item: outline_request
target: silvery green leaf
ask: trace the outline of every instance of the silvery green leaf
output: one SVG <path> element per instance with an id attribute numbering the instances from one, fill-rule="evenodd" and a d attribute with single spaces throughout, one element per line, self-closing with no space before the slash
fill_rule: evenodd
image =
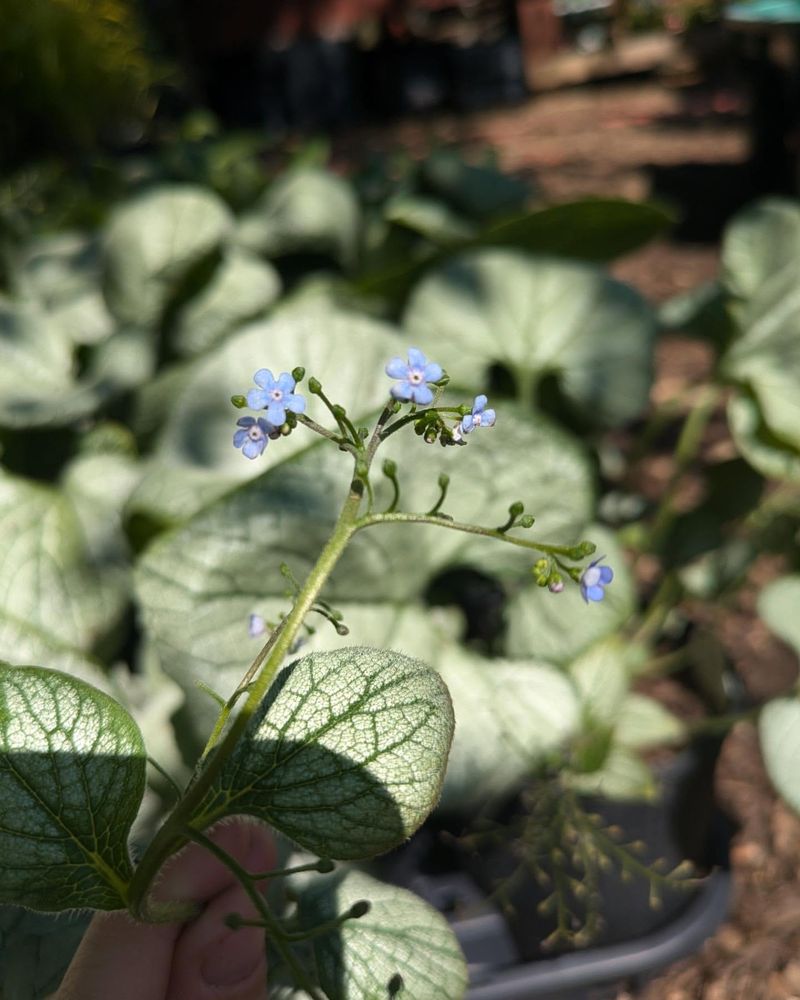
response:
<path id="1" fill-rule="evenodd" d="M 580 723 L 580 703 L 574 687 L 562 672 L 545 664 L 485 658 L 470 652 L 454 643 L 447 643 L 432 657 L 451 693 L 457 724 L 442 797 L 442 807 L 467 811 L 494 798 L 502 796 L 520 784 L 542 760 L 543 756 L 564 744 Z"/>
<path id="2" fill-rule="evenodd" d="M 633 289 L 609 278 L 601 270 L 584 264 L 497 249 L 490 249 L 461 254 L 427 276 L 415 288 L 403 321 L 412 343 L 433 358 L 442 359 L 455 385 L 474 387 L 485 385 L 490 367 L 499 364 L 510 370 L 525 401 L 544 375 L 556 376 L 565 396 L 593 422 L 614 426 L 637 416 L 647 404 L 651 375 L 655 322 L 652 310 Z"/>
<path id="3" fill-rule="evenodd" d="M 654 799 L 657 794 L 657 786 L 653 773 L 648 765 L 633 751 L 620 745 L 612 745 L 601 767 L 595 771 L 577 774 L 573 772 L 568 772 L 567 779 L 572 787 L 584 794 L 598 795 L 612 799 Z"/>
<path id="4" fill-rule="evenodd" d="M 37 667 L 13 667 L 0 665 L 0 799 L 5 803 L 0 831 L 0 900 L 50 912 L 77 908 L 116 909 L 124 907 L 132 869 L 127 849 L 127 836 L 143 795 L 145 780 L 145 750 L 141 735 L 127 712 L 114 700 L 86 683 L 58 672 Z"/>
<path id="5" fill-rule="evenodd" d="M 800 293 L 796 280 L 798 257 L 755 292 L 739 309 L 737 335 L 724 356 L 721 367 L 725 378 L 747 387 L 757 402 L 764 423 L 770 432 L 784 447 L 791 448 L 795 454 L 800 450 L 800 402 L 797 395 L 800 382 Z"/>
<path id="6" fill-rule="evenodd" d="M 11 287 L 20 298 L 35 302 L 47 312 L 57 328 L 76 344 L 92 344 L 100 342 L 112 334 L 115 324 L 105 304 L 100 287 L 100 273 L 97 240 L 80 233 L 60 233 L 33 239 L 23 250 L 19 259 L 12 262 Z"/>
<path id="7" fill-rule="evenodd" d="M 274 682 L 192 823 L 203 828 L 225 815 L 248 814 L 266 821 L 303 847 L 324 858 L 351 859 L 370 857 L 399 845 L 415 831 L 438 801 L 453 732 L 452 706 L 445 684 L 428 665 L 388 650 L 350 647 L 335 652 L 311 654 L 284 669 Z"/>
<path id="8" fill-rule="evenodd" d="M 781 272 L 794 267 L 800 253 L 800 209 L 794 200 L 769 197 L 749 206 L 737 214 L 726 230 L 723 243 L 723 282 L 732 295 L 741 300 L 747 300 L 764 288 L 777 276 L 779 281 Z"/>
<path id="9" fill-rule="evenodd" d="M 235 328 L 263 313 L 277 298 L 280 292 L 280 279 L 274 268 L 257 257 L 242 250 L 232 249 L 228 253 L 209 284 L 196 295 L 181 309 L 171 338 L 177 353 L 186 356 L 203 352 L 213 347 Z"/>
<path id="10" fill-rule="evenodd" d="M 41 400 L 65 395 L 73 386 L 73 370 L 71 344 L 44 311 L 31 305 L 20 305 L 0 298 L 0 424 L 7 426 L 25 426 L 37 423 L 36 416 L 41 406 Z"/>
<path id="11" fill-rule="evenodd" d="M 241 246 L 271 258 L 300 252 L 330 256 L 347 269 L 354 264 L 359 250 L 361 215 L 356 197 L 351 185 L 331 172 L 313 167 L 304 167 L 286 172 L 273 182 L 256 205 L 240 221 L 236 235 Z"/>
<path id="12" fill-rule="evenodd" d="M 330 1000 L 459 1000 L 465 996 L 467 982 L 466 965 L 454 934 L 443 917 L 426 903 L 407 890 L 382 883 L 361 872 L 348 871 L 328 878 L 316 880 L 302 892 L 299 905 L 300 918 L 304 926 L 310 928 L 333 919 L 361 900 L 369 900 L 371 910 L 362 917 L 345 921 L 338 929 L 312 939 L 319 981 Z"/>
<path id="13" fill-rule="evenodd" d="M 384 208 L 384 213 L 387 220 L 425 237 L 435 244 L 445 246 L 462 243 L 477 235 L 477 229 L 474 224 L 441 201 L 421 195 L 406 193 L 401 193 L 389 199 Z"/>
<path id="14" fill-rule="evenodd" d="M 759 719 L 758 728 L 762 753 L 767 772 L 776 790 L 794 810 L 800 812 L 800 700 L 796 696 L 773 699 L 762 708 Z"/>
<path id="15" fill-rule="evenodd" d="M 120 529 L 118 510 L 89 502 L 83 494 L 70 486 L 68 472 L 66 490 L 0 473 L 0 600 L 5 614 L 62 644 L 88 650 L 110 634 L 118 624 L 126 604 L 128 592 L 128 572 L 127 549 Z"/>
<path id="16" fill-rule="evenodd" d="M 796 654 L 800 657 L 800 617 L 797 612 L 800 607 L 800 574 L 793 574 L 782 577 L 771 582 L 760 592 L 758 600 L 758 613 L 772 632 L 793 648 Z"/>
<path id="17" fill-rule="evenodd" d="M 616 631 L 633 614 L 636 599 L 633 581 L 626 567 L 624 555 L 612 532 L 605 528 L 593 525 L 583 528 L 582 536 L 598 545 L 597 554 L 586 560 L 585 564 L 601 555 L 606 555 L 605 563 L 613 568 L 615 580 L 607 587 L 603 602 L 587 604 L 583 601 L 578 586 L 566 579 L 563 593 L 554 594 L 531 583 L 512 594 L 506 613 L 508 654 L 515 658 L 534 658 L 553 663 L 566 663 L 604 636 Z"/>
<path id="18" fill-rule="evenodd" d="M 15 665 L 23 665 L 31 663 L 44 663 L 50 668 L 61 671 L 95 686 L 111 694 L 111 689 L 101 664 L 79 649 L 57 641 L 54 637 L 0 610 L 0 661 Z"/>
<path id="19" fill-rule="evenodd" d="M 150 374 L 154 360 L 152 338 L 135 329 L 119 329 L 92 347 L 87 357 L 85 370 L 80 378 L 76 377 L 73 353 L 72 333 L 61 326 L 56 315 L 29 303 L 19 304 L 0 299 L 0 425 L 15 428 L 61 426 L 75 423 L 121 392 L 138 384 Z"/>
<path id="20" fill-rule="evenodd" d="M 150 328 L 158 322 L 165 307 L 191 270 L 219 248 L 233 230 L 232 215 L 220 198 L 207 189 L 190 185 L 171 184 L 152 188 L 133 197 L 115 210 L 105 229 L 102 251 L 104 292 L 108 306 L 120 322 Z"/>
<path id="21" fill-rule="evenodd" d="M 687 738 L 687 727 L 671 712 L 658 702 L 647 696 L 632 692 L 627 695 L 620 708 L 614 728 L 614 742 L 619 746 L 638 750 L 678 743 Z"/>
<path id="22" fill-rule="evenodd" d="M 728 399 L 727 410 L 728 424 L 737 447 L 746 460 L 761 473 L 771 478 L 800 481 L 800 449 L 789 442 L 778 437 L 767 424 L 762 410 L 757 400 L 746 391 L 741 391 Z"/>
<path id="23" fill-rule="evenodd" d="M 612 635 L 594 644 L 570 664 L 569 673 L 575 684 L 580 701 L 592 720 L 613 727 L 618 720 L 629 691 L 631 675 L 630 644 L 620 636 Z"/>

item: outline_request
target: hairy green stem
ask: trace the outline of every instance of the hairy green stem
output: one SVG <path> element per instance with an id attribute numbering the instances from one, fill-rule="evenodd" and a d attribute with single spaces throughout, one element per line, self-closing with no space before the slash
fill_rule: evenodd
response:
<path id="1" fill-rule="evenodd" d="M 212 824 L 221 814 L 217 812 L 203 812 L 201 808 L 225 761 L 232 752 L 278 671 L 306 617 L 358 525 L 358 517 L 363 495 L 363 484 L 358 480 L 354 480 L 332 533 L 297 597 L 291 611 L 270 638 L 251 666 L 247 676 L 255 675 L 249 685 L 246 699 L 235 717 L 223 734 L 223 729 L 230 715 L 225 709 L 215 728 L 218 739 L 210 748 L 186 791 L 153 839 L 135 872 L 130 885 L 131 912 L 141 920 L 163 920 L 162 907 L 150 904 L 147 898 L 151 884 L 166 859 L 186 843 L 186 828 L 201 829 Z"/>
<path id="2" fill-rule="evenodd" d="M 440 515 L 419 513 L 386 512 L 366 514 L 357 520 L 354 527 L 358 530 L 378 524 L 409 523 L 427 524 L 489 538 L 531 550 L 553 555 L 561 555 L 570 559 L 569 553 L 575 548 L 571 545 L 557 545 L 509 535 L 500 531 L 450 519 Z"/>

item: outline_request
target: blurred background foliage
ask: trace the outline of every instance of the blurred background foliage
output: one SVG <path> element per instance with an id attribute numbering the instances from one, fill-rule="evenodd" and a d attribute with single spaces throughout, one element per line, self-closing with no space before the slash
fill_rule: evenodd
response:
<path id="1" fill-rule="evenodd" d="M 105 139 L 140 138 L 144 124 L 151 116 L 155 106 L 151 87 L 164 77 L 164 69 L 151 58 L 137 7 L 126 0 L 4 0 L 0 14 L 0 162 L 3 167 L 20 166 L 35 157 L 58 153 L 73 155 L 97 149 Z"/>

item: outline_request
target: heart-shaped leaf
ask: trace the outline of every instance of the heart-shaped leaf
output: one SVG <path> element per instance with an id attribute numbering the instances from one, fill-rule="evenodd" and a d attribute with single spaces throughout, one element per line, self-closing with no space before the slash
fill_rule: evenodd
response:
<path id="1" fill-rule="evenodd" d="M 546 374 L 555 374 L 566 397 L 594 422 L 615 425 L 637 416 L 648 402 L 655 324 L 651 308 L 630 288 L 611 279 L 598 269 L 572 262 L 492 249 L 462 254 L 425 278 L 414 290 L 403 321 L 413 343 L 432 357 L 445 359 L 445 366 L 457 386 L 474 386 L 493 364 L 501 364 L 512 372 L 524 397 Z"/>
<path id="2" fill-rule="evenodd" d="M 237 232 L 238 240 L 242 246 L 271 258 L 302 252 L 329 256 L 346 268 L 353 265 L 359 250 L 361 218 L 358 203 L 351 185 L 334 174 L 317 168 L 300 168 L 283 174 L 269 187 L 255 207 L 242 217 Z"/>
<path id="3" fill-rule="evenodd" d="M 766 768 L 770 778 L 777 791 L 795 811 L 800 812 L 800 699 L 795 697 L 773 699 L 762 708 L 758 725 L 761 748 Z"/>
<path id="4" fill-rule="evenodd" d="M 299 915 L 302 925 L 309 929 L 336 918 L 361 900 L 369 900 L 370 908 L 366 916 L 345 921 L 338 929 L 312 939 L 320 985 L 331 1000 L 389 1000 L 407 998 L 418 1000 L 462 1000 L 467 986 L 467 969 L 455 935 L 441 915 L 418 897 L 404 889 L 382 883 L 361 872 L 347 871 L 327 879 L 316 880 L 302 891 L 299 902 Z"/>
<path id="5" fill-rule="evenodd" d="M 768 584 L 761 592 L 758 599 L 758 613 L 773 633 L 791 646 L 800 657 L 800 619 L 797 613 L 800 603 L 800 575 L 795 574 L 782 577 Z"/>
<path id="6" fill-rule="evenodd" d="M 191 270 L 219 248 L 232 231 L 233 219 L 225 204 L 212 191 L 190 185 L 161 185 L 136 196 L 115 210 L 105 230 L 103 241 L 103 277 L 106 301 L 113 314 L 122 322 L 150 328 L 159 321 L 165 307 Z"/>
<path id="7" fill-rule="evenodd" d="M 280 290 L 280 278 L 273 267 L 253 255 L 241 250 L 232 250 L 222 262 L 210 283 L 188 302 L 181 310 L 171 338 L 176 350 L 180 355 L 195 355 L 215 346 L 233 329 L 263 313 L 278 297 Z"/>
<path id="8" fill-rule="evenodd" d="M 61 673 L 37 667 L 16 668 L 0 664 L 0 797 L 3 803 L 3 819 L 0 825 L 0 900 L 49 911 L 88 907 L 107 910 L 124 908 L 132 869 L 127 849 L 127 837 L 145 789 L 145 751 L 140 732 L 126 711 L 113 699 L 85 683 Z"/>
<path id="9" fill-rule="evenodd" d="M 453 731 L 452 705 L 444 682 L 427 665 L 392 651 L 352 647 L 333 652 L 308 655 L 282 671 L 252 718 L 242 739 L 224 764 L 219 779 L 192 822 L 202 829 L 224 815 L 249 814 L 264 820 L 307 849 L 323 857 L 345 859 L 372 857 L 400 844 L 419 827 L 439 798 Z"/>
<path id="10" fill-rule="evenodd" d="M 102 504 L 96 491 L 121 489 L 123 496 L 131 481 L 123 474 L 124 484 L 116 483 L 107 458 L 100 461 L 101 469 L 67 470 L 62 490 L 5 474 L 0 476 L 0 601 L 4 614 L 61 644 L 89 650 L 110 634 L 118 624 L 126 604 L 128 592 L 128 553 L 119 522 L 119 499 L 108 495 Z M 94 480 L 95 497 L 86 495 L 92 475 L 102 477 Z"/>

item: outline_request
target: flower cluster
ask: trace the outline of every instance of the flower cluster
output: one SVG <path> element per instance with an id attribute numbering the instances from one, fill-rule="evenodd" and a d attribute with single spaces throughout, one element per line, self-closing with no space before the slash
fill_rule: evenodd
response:
<path id="1" fill-rule="evenodd" d="M 266 410 L 266 417 L 243 417 L 236 421 L 239 428 L 235 433 L 233 439 L 234 448 L 241 448 L 243 455 L 249 459 L 254 459 L 262 455 L 270 439 L 274 439 L 280 436 L 282 427 L 287 419 L 287 411 L 296 414 L 301 414 L 305 411 L 306 403 L 305 398 L 295 392 L 296 381 L 291 374 L 284 372 L 276 379 L 269 369 L 260 369 L 252 377 L 259 388 L 249 390 L 246 399 L 247 405 L 256 410 Z"/>

